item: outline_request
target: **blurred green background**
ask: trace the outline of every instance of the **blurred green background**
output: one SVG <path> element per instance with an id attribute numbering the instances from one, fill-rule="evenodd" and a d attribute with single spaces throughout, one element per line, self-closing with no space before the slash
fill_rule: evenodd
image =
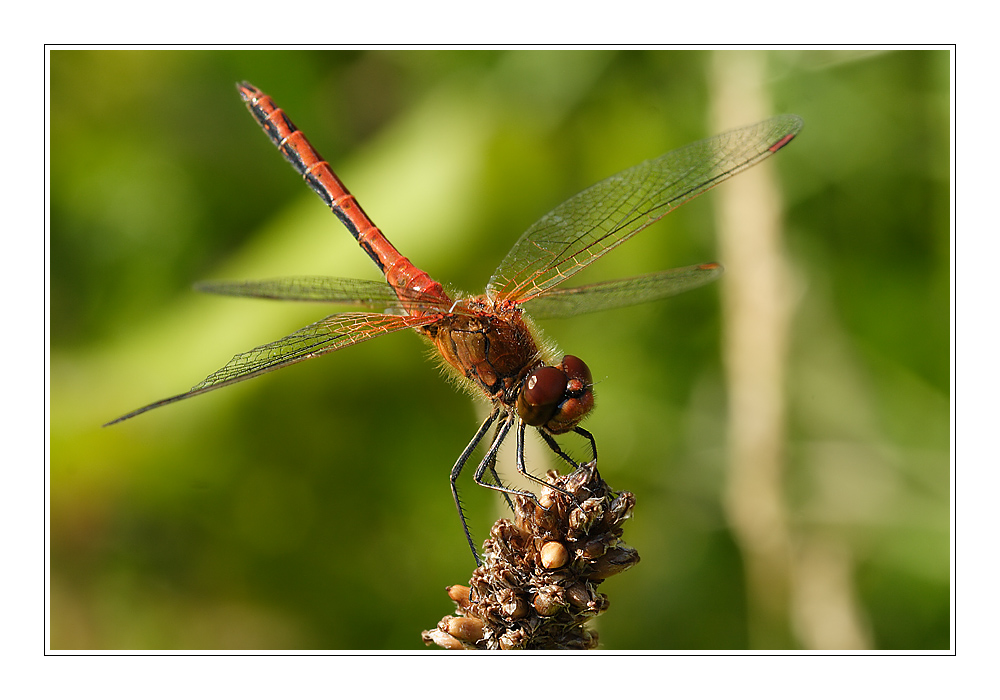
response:
<path id="1" fill-rule="evenodd" d="M 453 610 L 443 587 L 467 581 L 473 567 L 446 484 L 450 467 L 477 427 L 484 410 L 443 380 L 416 335 L 402 332 L 102 429 L 100 424 L 150 401 L 182 392 L 244 350 L 278 338 L 333 311 L 327 307 L 208 297 L 190 290 L 195 280 L 317 274 L 377 279 L 377 270 L 260 132 L 233 89 L 237 79 L 255 83 L 288 112 L 399 250 L 438 279 L 468 292 L 481 292 L 495 265 L 529 224 L 578 190 L 637 162 L 710 135 L 710 52 L 481 52 L 55 51 L 50 54 L 51 329 L 50 644 L 55 649 L 422 649 L 419 633 Z M 878 649 L 946 649 L 950 646 L 949 239 L 949 54 L 941 50 L 885 53 L 786 51 L 763 54 L 773 114 L 792 111 L 805 118 L 803 133 L 771 163 L 782 195 L 786 247 L 797 285 L 789 343 L 783 491 L 793 545 L 819 537 L 840 552 L 836 586 L 860 645 Z M 743 560 L 723 511 L 727 417 L 717 285 L 654 304 L 541 324 L 549 338 L 588 361 L 597 381 L 597 410 L 585 425 L 599 440 L 602 473 L 613 488 L 635 492 L 638 504 L 625 538 L 643 557 L 637 568 L 603 585 L 612 605 L 597 625 L 604 649 L 742 649 L 754 646 Z M 586 282 L 718 259 L 711 200 L 720 189 L 687 205 L 592 267 Z M 479 542 L 501 512 L 500 500 L 466 479 L 463 494 Z M 794 625 L 787 647 L 810 646 Z"/>

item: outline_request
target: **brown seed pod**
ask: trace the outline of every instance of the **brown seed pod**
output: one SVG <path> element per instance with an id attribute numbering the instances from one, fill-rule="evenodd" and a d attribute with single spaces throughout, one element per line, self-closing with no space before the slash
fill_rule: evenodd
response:
<path id="1" fill-rule="evenodd" d="M 556 569 L 565 565 L 569 558 L 569 554 L 564 545 L 559 542 L 549 541 L 544 544 L 541 549 L 539 555 L 542 566 L 546 569 Z"/>
<path id="2" fill-rule="evenodd" d="M 482 639 L 484 625 L 483 621 L 472 617 L 452 617 L 448 620 L 446 631 L 452 636 L 464 642 L 474 643 Z"/>

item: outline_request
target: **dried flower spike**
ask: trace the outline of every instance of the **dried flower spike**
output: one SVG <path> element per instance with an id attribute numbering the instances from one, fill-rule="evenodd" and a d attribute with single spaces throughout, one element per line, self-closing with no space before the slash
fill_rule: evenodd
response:
<path id="1" fill-rule="evenodd" d="M 424 642 L 448 649 L 592 649 L 598 645 L 597 633 L 584 627 L 587 621 L 608 609 L 608 598 L 596 590 L 602 580 L 634 566 L 640 559 L 636 551 L 621 543 L 622 523 L 631 516 L 635 498 L 630 492 L 614 493 L 601 478 L 593 462 L 564 477 L 551 470 L 546 477 L 552 488 L 545 488 L 539 500 L 545 508 L 524 497 L 515 498 L 515 523 L 503 518 L 495 523 L 484 547 L 483 565 L 474 572 L 469 586 L 450 586 L 447 593 L 456 604 L 456 616 L 446 616 L 435 629 L 423 633 Z"/>

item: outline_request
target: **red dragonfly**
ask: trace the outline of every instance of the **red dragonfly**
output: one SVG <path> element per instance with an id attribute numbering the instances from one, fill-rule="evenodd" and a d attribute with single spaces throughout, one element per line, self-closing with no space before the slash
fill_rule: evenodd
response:
<path id="1" fill-rule="evenodd" d="M 468 543 L 478 563 L 478 556 L 459 501 L 456 482 L 466 462 L 493 426 L 497 426 L 486 454 L 473 475 L 475 483 L 504 493 L 534 497 L 533 493 L 503 486 L 494 469 L 498 450 L 510 431 L 516 427 L 516 467 L 525 478 L 544 483 L 526 470 L 523 455 L 526 426 L 533 426 L 556 455 L 575 467 L 577 463 L 561 449 L 553 437 L 573 432 L 586 439 L 596 462 L 596 440 L 578 424 L 594 407 L 593 380 L 588 366 L 575 355 L 558 358 L 541 343 L 525 310 L 539 317 L 563 317 L 660 299 L 711 282 L 723 272 L 719 263 L 709 263 L 574 288 L 556 287 L 678 206 L 784 148 L 802 128 L 799 116 L 779 116 L 686 146 L 612 176 L 575 195 L 540 219 L 523 234 L 491 277 L 484 295 L 454 298 L 439 283 L 400 254 L 373 223 L 332 170 L 272 99 L 245 81 L 236 86 L 247 108 L 285 157 L 340 220 L 383 273 L 386 282 L 328 277 L 302 277 L 259 281 L 198 283 L 198 290 L 219 294 L 285 300 L 321 301 L 350 305 L 365 310 L 333 314 L 274 342 L 243 352 L 188 391 L 144 406 L 105 424 L 111 425 L 151 410 L 404 328 L 412 328 L 434 345 L 444 364 L 494 407 L 451 469 L 451 489 Z M 483 479 L 488 470 L 495 483 Z"/>

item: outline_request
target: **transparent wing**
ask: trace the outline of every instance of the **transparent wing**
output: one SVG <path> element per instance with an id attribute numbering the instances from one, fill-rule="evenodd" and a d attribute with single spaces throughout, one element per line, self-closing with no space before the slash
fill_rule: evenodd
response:
<path id="1" fill-rule="evenodd" d="M 385 282 L 369 280 L 316 276 L 294 277 L 252 281 L 205 281 L 194 284 L 196 290 L 212 294 L 281 300 L 335 303 L 382 311 L 388 308 L 399 309 L 401 296 L 409 303 L 411 310 L 416 306 L 426 311 L 447 311 L 441 304 L 441 298 L 409 289 L 396 290 Z"/>
<path id="2" fill-rule="evenodd" d="M 104 425 L 112 425 L 150 410 L 252 378 L 289 365 L 326 354 L 350 345 L 401 329 L 421 326 L 438 320 L 441 316 L 401 316 L 376 313 L 343 313 L 329 316 L 278 340 L 237 355 L 227 364 L 184 393 L 158 401 L 135 410 Z"/>
<path id="3" fill-rule="evenodd" d="M 801 128 L 802 120 L 794 115 L 783 115 L 698 142 L 637 165 L 592 186 L 561 204 L 529 228 L 518 241 L 491 278 L 486 291 L 491 298 L 512 300 L 518 303 L 534 298 L 578 272 L 615 247 L 677 207 L 741 171 L 765 159 L 787 144 Z"/>
<path id="4" fill-rule="evenodd" d="M 704 285 L 720 277 L 724 269 L 717 263 L 707 263 L 629 278 L 570 288 L 552 290 L 527 302 L 523 307 L 532 316 L 538 318 L 562 318 L 587 313 L 618 308 L 653 301 L 675 295 Z"/>

